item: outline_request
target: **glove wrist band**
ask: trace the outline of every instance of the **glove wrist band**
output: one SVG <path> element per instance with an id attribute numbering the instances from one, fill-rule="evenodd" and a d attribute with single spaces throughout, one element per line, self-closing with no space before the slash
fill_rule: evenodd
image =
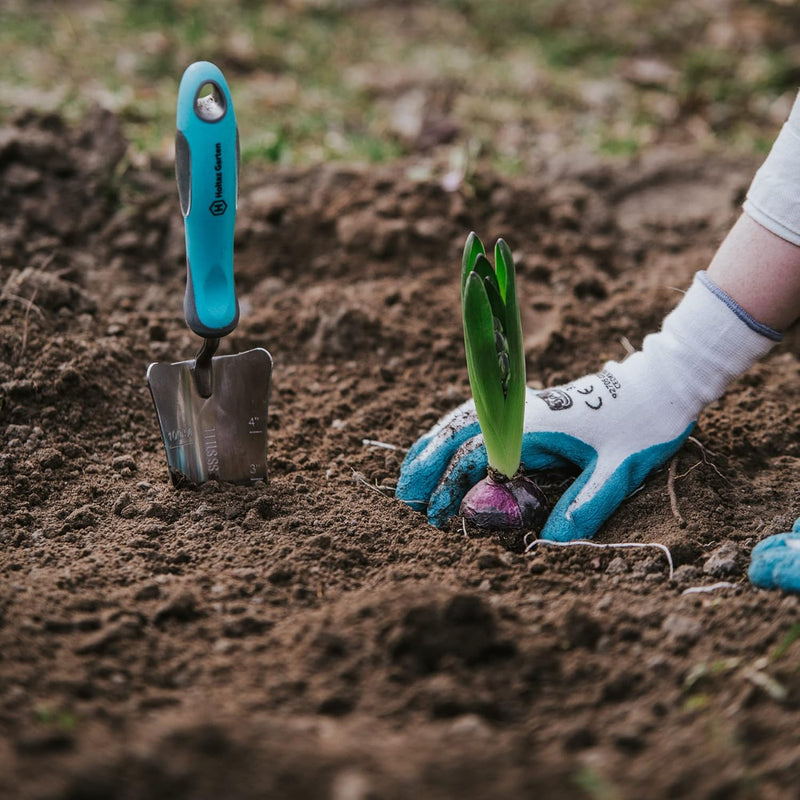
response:
<path id="1" fill-rule="evenodd" d="M 767 325 L 759 322 L 755 319 L 731 297 L 719 287 L 710 279 L 705 271 L 701 271 L 697 273 L 697 279 L 719 299 L 742 321 L 752 330 L 761 335 L 777 343 L 783 340 L 783 334 Z"/>

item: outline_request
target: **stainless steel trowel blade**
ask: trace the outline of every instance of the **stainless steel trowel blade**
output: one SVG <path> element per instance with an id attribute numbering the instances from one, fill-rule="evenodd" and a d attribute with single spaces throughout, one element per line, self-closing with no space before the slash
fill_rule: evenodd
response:
<path id="1" fill-rule="evenodd" d="M 195 360 L 172 363 L 152 363 L 147 370 L 147 380 L 155 405 L 172 480 L 175 485 L 199 484 L 211 479 L 240 484 L 267 480 L 266 456 L 268 404 L 273 359 L 264 348 L 257 348 L 234 355 L 215 356 L 211 361 L 212 389 L 210 396 L 204 398 L 198 390 L 193 372 Z"/>

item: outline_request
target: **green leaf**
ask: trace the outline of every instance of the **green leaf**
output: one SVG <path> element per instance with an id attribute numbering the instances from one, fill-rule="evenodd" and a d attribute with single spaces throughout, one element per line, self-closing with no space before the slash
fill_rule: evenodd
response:
<path id="1" fill-rule="evenodd" d="M 513 258 L 509 248 L 505 241 L 502 238 L 497 240 L 495 247 L 495 266 L 497 278 L 501 296 L 505 302 L 506 298 L 509 269 L 513 270 Z"/>
<path id="2" fill-rule="evenodd" d="M 520 314 L 516 291 L 515 265 L 508 245 L 501 238 L 495 245 L 496 271 L 485 254 L 475 248 L 476 237 L 471 234 L 467 241 L 462 267 L 462 309 L 468 372 L 480 426 L 483 434 L 490 466 L 510 478 L 519 468 L 523 430 L 526 389 L 525 361 Z M 508 357 L 508 374 L 501 369 L 498 359 Z M 496 335 L 495 326 L 498 322 L 502 337 Z M 471 261 L 473 267 L 468 270 L 463 266 Z"/>
<path id="3" fill-rule="evenodd" d="M 502 389 L 500 372 L 495 345 L 493 314 L 483 281 L 476 271 L 472 271 L 468 276 L 464 290 L 463 319 L 468 374 L 476 407 L 477 416 L 483 434 L 489 462 L 493 468 L 501 470 L 505 460 L 502 433 L 502 422 L 505 400 Z"/>
<path id="4" fill-rule="evenodd" d="M 461 292 L 463 297 L 466 281 L 469 274 L 472 271 L 475 261 L 480 253 L 485 256 L 485 249 L 481 241 L 475 232 L 470 232 L 465 243 L 462 260 L 462 269 Z"/>
<path id="5" fill-rule="evenodd" d="M 501 296 L 499 288 L 496 281 L 491 277 L 484 276 L 482 275 L 490 304 L 494 315 L 498 320 L 505 335 L 506 321 L 506 307 Z"/>
<path id="6" fill-rule="evenodd" d="M 526 392 L 526 368 L 521 318 L 516 289 L 516 273 L 513 258 L 507 244 L 502 240 L 498 240 L 496 248 L 504 265 L 506 278 L 505 291 L 505 333 L 508 344 L 510 371 L 505 400 L 504 433 L 507 448 L 516 460 L 514 471 L 519 468 L 523 433 Z"/>
<path id="7" fill-rule="evenodd" d="M 486 284 L 492 284 L 495 291 L 499 297 L 499 287 L 494 269 L 488 258 L 483 254 L 479 254 L 476 258 L 473 267 L 473 271 L 480 275 Z"/>

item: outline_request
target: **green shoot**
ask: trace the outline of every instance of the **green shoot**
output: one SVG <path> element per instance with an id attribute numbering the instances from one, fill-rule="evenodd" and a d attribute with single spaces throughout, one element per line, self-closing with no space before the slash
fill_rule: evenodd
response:
<path id="1" fill-rule="evenodd" d="M 473 231 L 467 239 L 463 253 L 461 289 L 463 324 L 468 375 L 486 448 L 489 467 L 507 478 L 513 477 L 520 466 L 526 387 L 525 362 L 519 306 L 517 301 L 514 262 L 509 246 L 500 238 L 495 245 L 493 267 L 480 240 Z"/>

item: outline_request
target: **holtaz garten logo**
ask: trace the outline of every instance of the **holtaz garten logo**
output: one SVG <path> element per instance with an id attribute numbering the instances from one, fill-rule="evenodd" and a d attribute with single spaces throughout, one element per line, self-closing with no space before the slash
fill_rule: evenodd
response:
<path id="1" fill-rule="evenodd" d="M 227 211 L 227 202 L 222 198 L 223 190 L 222 148 L 220 141 L 215 144 L 215 162 L 214 166 L 215 174 L 214 186 L 215 192 L 215 198 L 209 206 L 210 213 L 215 216 L 221 216 Z"/>

